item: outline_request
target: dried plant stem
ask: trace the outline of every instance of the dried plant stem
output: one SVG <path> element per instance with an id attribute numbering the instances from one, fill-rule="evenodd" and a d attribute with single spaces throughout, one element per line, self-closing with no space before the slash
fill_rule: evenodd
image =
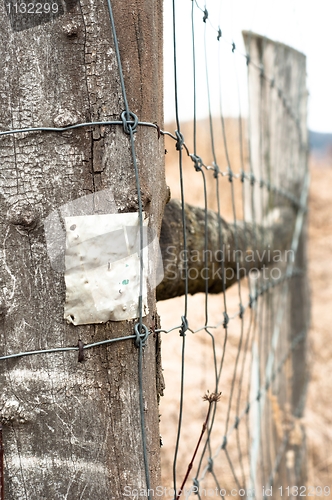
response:
<path id="1" fill-rule="evenodd" d="M 218 402 L 220 397 L 221 392 L 220 394 L 215 393 L 209 394 L 209 390 L 203 398 L 203 399 L 209 402 L 207 414 L 204 422 L 202 428 L 201 433 L 191 460 L 188 466 L 187 471 L 184 478 L 175 500 L 179 500 L 193 465 L 196 455 L 204 434 L 207 427 L 210 414 L 213 402 Z"/>

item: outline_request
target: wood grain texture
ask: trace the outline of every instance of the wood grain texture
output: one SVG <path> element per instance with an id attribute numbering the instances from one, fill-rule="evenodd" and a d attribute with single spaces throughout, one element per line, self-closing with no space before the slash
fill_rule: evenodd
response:
<path id="1" fill-rule="evenodd" d="M 138 350 L 130 340 L 87 351 L 84 364 L 78 362 L 77 353 L 48 354 L 1 362 L 1 381 L 0 412 L 3 428 L 5 463 L 5 499 L 88 499 L 123 498 L 124 486 L 145 487 L 139 408 L 138 371 Z M 79 339 L 86 343 L 133 334 L 134 321 L 75 327 L 62 320 L 65 297 L 64 275 L 52 270 L 46 249 L 43 220 L 61 205 L 103 189 L 113 189 L 118 212 L 138 211 L 137 193 L 129 141 L 121 127 L 93 127 L 61 133 L 32 133 L 0 137 L 0 284 L 1 304 L 0 327 L 1 354 L 30 350 L 77 345 Z M 0 18 L 0 89 L 0 130 L 37 126 L 62 126 L 86 121 L 118 119 L 124 108 L 106 1 L 81 1 L 52 22 L 14 33 L 4 11 Z M 162 123 L 162 1 L 132 0 L 125 2 L 112 1 L 130 109 L 143 121 Z M 164 146 L 154 129 L 140 128 L 135 135 L 144 210 L 149 214 L 151 228 L 159 235 L 166 191 L 163 166 Z M 158 415 L 156 381 L 157 336 L 151 334 L 144 352 L 143 377 L 147 442 L 152 488 L 160 482 Z M 155 330 L 155 298 L 152 290 L 148 297 L 150 314 L 144 321 L 148 328 Z"/>
<path id="2" fill-rule="evenodd" d="M 308 165 L 307 160 L 308 152 L 306 62 L 305 55 L 290 47 L 253 33 L 245 32 L 244 37 L 247 52 L 253 64 L 248 66 L 250 112 L 249 123 L 251 150 L 251 167 L 255 176 L 291 193 L 299 201 L 307 188 Z M 280 458 L 280 465 L 274 476 L 274 484 L 286 486 L 291 483 L 300 486 L 306 484 L 306 444 L 304 427 L 300 423 L 303 412 L 308 380 L 308 346 L 306 336 L 309 324 L 309 292 L 307 270 L 306 214 L 301 213 L 299 221 L 303 216 L 299 238 L 293 238 L 294 254 L 293 268 L 301 271 L 285 283 L 279 295 L 263 297 L 263 304 L 270 313 L 261 319 L 260 328 L 262 335 L 257 341 L 259 356 L 257 369 L 261 377 L 269 373 L 272 359 L 276 363 L 286 354 L 302 332 L 303 338 L 291 352 L 289 365 L 281 372 L 278 383 L 281 391 L 274 390 L 273 396 L 283 418 L 292 418 L 297 432 L 297 440 L 285 431 L 284 435 L 288 440 Z M 267 446 L 264 450 L 263 440 L 271 443 L 275 450 L 281 449 L 281 442 L 276 429 L 282 420 L 276 418 L 271 403 L 268 398 L 260 403 L 262 408 L 261 429 L 257 418 L 256 435 L 262 435 L 256 462 L 251 465 L 256 477 L 256 489 L 267 483 L 268 473 L 262 465 L 272 459 Z M 271 208 L 283 200 L 272 192 L 261 191 L 257 185 L 252 191 L 252 198 L 247 210 L 259 224 Z M 293 461 L 287 462 L 289 456 L 293 456 Z M 289 387 L 288 395 L 284 388 Z M 278 346 L 274 351 L 272 345 Z"/>

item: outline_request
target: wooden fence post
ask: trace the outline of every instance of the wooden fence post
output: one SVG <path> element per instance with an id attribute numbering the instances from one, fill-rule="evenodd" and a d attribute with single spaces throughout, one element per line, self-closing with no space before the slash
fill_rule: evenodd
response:
<path id="1" fill-rule="evenodd" d="M 125 108 L 107 0 L 58 1 L 52 3 L 53 14 L 49 9 L 38 16 L 35 3 L 29 4 L 30 14 L 2 5 L 0 20 L 1 99 L 0 104 L 0 131 L 32 127 L 63 127 L 84 122 L 120 121 L 117 125 L 93 125 L 61 132 L 33 132 L 0 136 L 0 357 L 21 352 L 80 346 L 133 335 L 136 320 L 114 321 L 76 326 L 64 320 L 66 293 L 64 273 L 53 267 L 47 250 L 44 221 L 52 213 L 61 213 L 61 208 L 90 194 L 94 213 L 109 214 L 108 202 L 119 213 L 138 212 L 138 194 L 130 140 L 121 122 L 121 115 Z M 155 289 L 148 292 L 149 312 L 143 319 L 149 333 L 142 361 L 142 385 L 139 379 L 139 350 L 132 339 L 86 349 L 83 356 L 74 351 L 44 353 L 0 361 L 0 414 L 5 462 L 4 485 L 6 499 L 91 499 L 122 498 L 133 490 L 147 487 L 140 416 L 145 415 L 146 443 L 152 489 L 160 484 L 160 450 L 156 362 L 158 345 Z M 111 0 L 113 9 L 129 109 L 141 121 L 163 124 L 163 83 L 162 0 Z M 159 234 L 166 195 L 163 140 L 153 127 L 137 126 L 135 142 L 143 208 L 155 235 Z M 102 192 L 112 194 L 103 205 L 97 206 Z"/>
<path id="2" fill-rule="evenodd" d="M 260 417 L 255 419 L 253 433 L 257 438 L 253 440 L 251 460 L 251 485 L 261 492 L 270 485 L 276 489 L 280 487 L 305 485 L 305 434 L 300 422 L 302 415 L 308 377 L 306 333 L 309 321 L 308 285 L 306 271 L 306 225 L 305 206 L 307 202 L 308 178 L 307 153 L 307 100 L 305 55 L 287 46 L 250 32 L 243 32 L 248 58 L 249 90 L 249 133 L 251 173 L 256 179 L 251 197 L 248 201 L 247 211 L 255 222 L 262 223 L 269 210 L 291 204 L 297 205 L 297 221 L 295 225 L 291 251 L 283 262 L 270 264 L 269 281 L 277 276 L 277 268 L 283 273 L 294 273 L 280 285 L 280 293 L 267 293 L 259 300 L 257 314 L 259 325 L 255 341 L 256 363 L 253 363 L 254 379 L 259 378 L 259 388 L 269 383 L 265 396 L 259 397 L 256 406 Z M 261 190 L 262 180 L 265 187 Z M 279 371 L 278 364 L 283 364 Z M 258 285 L 267 284 L 260 281 Z"/>

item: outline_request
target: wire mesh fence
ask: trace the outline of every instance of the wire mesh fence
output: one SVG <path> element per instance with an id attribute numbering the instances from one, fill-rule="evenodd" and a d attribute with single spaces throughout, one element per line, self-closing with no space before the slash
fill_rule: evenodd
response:
<path id="1" fill-rule="evenodd" d="M 173 0 L 175 131 L 163 131 L 154 123 L 140 121 L 129 109 L 111 3 L 108 8 L 124 108 L 121 119 L 82 123 L 66 127 L 40 127 L 4 130 L 2 136 L 34 132 L 63 132 L 81 127 L 122 126 L 128 138 L 138 197 L 137 202 L 141 233 L 139 316 L 133 335 L 73 346 L 2 353 L 1 360 L 76 350 L 82 362 L 86 350 L 123 340 L 134 340 L 138 351 L 138 403 L 146 488 L 150 490 L 150 470 L 144 413 L 144 346 L 150 332 L 144 323 L 142 298 L 143 276 L 143 210 L 134 136 L 137 126 L 154 128 L 167 138 L 168 155 L 177 165 L 169 161 L 167 172 L 172 198 L 165 210 L 178 215 L 180 253 L 166 248 L 165 273 L 173 273 L 174 279 L 167 279 L 166 288 L 177 282 L 176 303 L 160 302 L 159 308 L 162 318 L 161 332 L 164 337 L 164 360 L 166 384 L 172 387 L 172 399 L 167 391 L 161 407 L 165 448 L 173 454 L 164 453 L 164 485 L 175 490 L 174 497 L 196 495 L 200 498 L 218 496 L 263 498 L 294 494 L 289 488 L 305 488 L 305 438 L 301 423 L 307 380 L 306 353 L 307 309 L 305 230 L 308 181 L 307 164 L 305 64 L 303 55 L 283 46 L 249 33 L 245 34 L 246 48 L 242 53 L 233 41 L 223 38 L 223 25 L 228 19 L 216 22 L 215 3 L 188 2 L 191 11 L 187 17 L 177 18 L 177 2 Z M 178 67 L 189 55 L 181 53 L 178 25 L 189 23 L 191 31 L 190 75 L 186 84 L 191 101 L 192 122 L 187 124 L 182 123 L 180 110 L 182 102 L 179 90 Z M 200 99 L 205 103 L 207 118 L 204 124 L 198 122 L 197 112 Z M 249 101 L 245 104 L 246 87 L 238 75 L 245 70 L 249 71 Z M 230 99 L 236 104 L 237 118 L 225 118 Z M 1 492 L 3 496 L 4 458 L 1 452 Z M 232 71 L 225 70 L 224 57 L 234 62 Z M 202 48 L 202 65 L 197 56 L 198 47 Z M 224 83 L 230 81 L 231 89 L 224 90 Z"/>
<path id="2" fill-rule="evenodd" d="M 163 358 L 166 386 L 165 398 L 161 403 L 161 430 L 164 443 L 162 454 L 165 491 L 179 490 L 189 467 L 190 472 L 182 493 L 183 497 L 216 497 L 277 498 L 306 492 L 305 471 L 305 436 L 301 422 L 308 376 L 306 361 L 306 337 L 309 319 L 305 248 L 306 212 L 308 185 L 307 156 L 305 57 L 292 49 L 249 32 L 244 34 L 245 52 L 239 50 L 233 41 L 223 39 L 223 25 L 227 23 L 213 1 L 202 4 L 192 1 L 185 14 L 173 1 L 173 26 L 176 147 L 167 139 L 166 175 L 173 197 L 182 200 L 183 253 L 166 262 L 180 270 L 185 284 L 184 297 L 159 304 L 163 330 Z M 220 395 L 219 402 L 212 402 L 213 410 L 193 465 L 191 461 L 209 406 L 201 398 L 206 390 Z M 198 241 L 188 204 L 201 206 L 201 223 L 204 227 L 204 242 Z M 178 76 L 178 69 L 188 58 L 192 62 L 184 85 Z M 183 87 L 192 100 L 181 121 Z M 185 24 L 190 25 L 191 54 L 180 32 L 186 31 Z M 248 102 L 243 99 L 248 88 L 238 74 L 246 68 L 249 78 Z M 226 117 L 224 111 L 233 99 L 237 117 Z M 192 296 L 192 282 L 202 280 L 201 294 Z M 232 239 L 225 237 L 223 218 L 232 227 Z M 220 295 L 214 295 L 216 275 L 220 280 L 222 288 Z M 225 79 L 234 82 L 233 89 L 223 92 Z M 197 111 L 205 106 L 207 118 L 198 120 Z M 211 210 L 216 214 L 217 226 L 210 225 Z M 282 222 L 287 238 L 280 233 L 278 220 Z M 217 246 L 211 242 L 213 231 L 217 233 Z M 228 65 L 229 54 L 234 60 L 233 66 Z M 205 265 L 197 270 L 197 260 Z"/>

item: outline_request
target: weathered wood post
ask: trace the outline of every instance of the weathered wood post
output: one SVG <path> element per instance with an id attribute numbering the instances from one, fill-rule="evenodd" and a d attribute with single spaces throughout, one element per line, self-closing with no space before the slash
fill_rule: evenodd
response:
<path id="1" fill-rule="evenodd" d="M 269 280 L 286 273 L 294 275 L 278 285 L 280 292 L 266 293 L 259 302 L 259 333 L 255 340 L 253 376 L 258 388 L 267 384 L 267 391 L 257 402 L 252 425 L 253 439 L 251 461 L 251 485 L 261 492 L 271 484 L 274 488 L 292 485 L 299 487 L 305 485 L 305 435 L 300 423 L 305 397 L 308 374 L 306 333 L 309 321 L 308 292 L 308 283 L 306 271 L 306 219 L 305 214 L 308 186 L 307 145 L 307 100 L 305 56 L 292 48 L 246 31 L 244 36 L 249 62 L 249 130 L 251 171 L 255 179 L 252 197 L 248 199 L 247 211 L 259 225 L 273 207 L 296 206 L 297 214 L 289 253 L 283 252 L 283 262 L 270 263 Z M 257 286 L 266 284 L 261 281 Z"/>
<path id="2" fill-rule="evenodd" d="M 9 499 L 119 499 L 134 488 L 147 488 L 143 454 L 139 397 L 138 350 L 132 339 L 84 350 L 84 363 L 78 362 L 77 351 L 35 355 L 0 361 L 0 416 L 3 428 L 4 470 L 4 498 Z M 1 356 L 22 352 L 78 345 L 79 339 L 84 344 L 133 335 L 135 320 L 76 326 L 64 321 L 65 286 L 64 273 L 52 267 L 46 245 L 44 221 L 54 211 L 60 213 L 63 206 L 86 195 L 110 190 L 118 213 L 138 212 L 138 198 L 129 138 L 121 125 L 113 126 L 92 126 L 64 132 L 34 132 L 0 137 L 0 334 Z M 109 13 L 106 0 L 56 1 L 51 12 L 44 10 L 38 18 L 37 3 L 29 3 L 31 14 L 0 7 L 0 127 L 1 131 L 26 127 L 61 127 L 83 122 L 119 120 L 124 107 Z M 163 123 L 162 46 L 162 1 L 144 0 L 112 1 L 129 109 L 142 121 Z M 143 208 L 148 217 L 150 227 L 158 236 L 166 195 L 163 162 L 164 152 L 163 141 L 154 129 L 138 125 L 135 140 Z M 154 332 L 156 321 L 155 290 L 148 291 L 149 313 L 142 319 L 150 332 L 143 355 L 143 399 L 151 489 L 160 484 L 159 442 L 156 367 L 157 336 Z M 107 203 L 102 208 L 96 213 L 107 214 Z"/>

